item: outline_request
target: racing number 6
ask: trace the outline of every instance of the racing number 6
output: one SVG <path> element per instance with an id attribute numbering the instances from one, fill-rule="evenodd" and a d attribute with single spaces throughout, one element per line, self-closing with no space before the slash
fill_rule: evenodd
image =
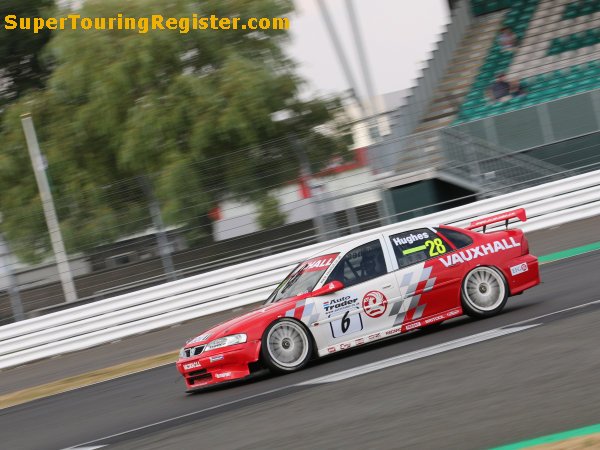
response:
<path id="1" fill-rule="evenodd" d="M 440 238 L 434 238 L 436 239 L 425 241 L 425 245 L 429 250 L 429 256 L 433 257 L 436 256 L 444 254 L 447 250 L 442 241 Z"/>
<path id="2" fill-rule="evenodd" d="M 350 326 L 351 322 L 349 317 L 349 311 L 347 311 L 344 315 L 341 322 L 341 327 L 342 333 L 346 333 L 348 330 Z"/>

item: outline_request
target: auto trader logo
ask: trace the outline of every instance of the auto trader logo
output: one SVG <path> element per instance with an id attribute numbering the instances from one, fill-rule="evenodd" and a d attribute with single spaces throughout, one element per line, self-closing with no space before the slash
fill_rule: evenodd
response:
<path id="1" fill-rule="evenodd" d="M 346 311 L 359 309 L 358 298 L 353 296 L 344 296 L 346 297 L 337 298 L 330 301 L 326 301 L 323 303 L 323 307 L 328 318 L 335 314 L 338 314 Z"/>

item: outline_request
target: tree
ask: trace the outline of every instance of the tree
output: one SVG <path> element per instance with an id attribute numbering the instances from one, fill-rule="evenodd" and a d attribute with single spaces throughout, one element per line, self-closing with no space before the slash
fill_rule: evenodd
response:
<path id="1" fill-rule="evenodd" d="M 43 51 L 50 38 L 51 34 L 47 29 L 35 35 L 32 31 L 18 30 L 1 30 L 0 35 L 0 109 L 3 104 L 17 98 L 30 89 L 38 89 L 42 87 L 49 73 L 49 65 L 43 61 Z M 43 17 L 48 14 L 50 9 L 54 5 L 54 0 L 4 0 L 0 6 L 0 18 L 13 14 L 19 17 Z"/>
<path id="2" fill-rule="evenodd" d="M 280 207 L 278 199 L 268 194 L 263 197 L 259 203 L 258 214 L 258 222 L 262 230 L 283 226 L 285 223 L 286 215 L 280 211 Z"/>
<path id="3" fill-rule="evenodd" d="M 337 100 L 301 100 L 298 95 L 302 82 L 294 73 L 294 63 L 283 53 L 288 32 L 279 30 L 260 31 L 240 30 L 219 31 L 199 30 L 185 34 L 164 30 L 142 34 L 132 31 L 74 31 L 57 32 L 48 46 L 55 66 L 45 91 L 32 93 L 8 110 L 0 148 L 0 200 L 5 219 L 3 226 L 9 239 L 26 243 L 26 250 L 12 242 L 15 253 L 31 259 L 48 251 L 39 201 L 19 121 L 20 113 L 31 110 L 49 166 L 48 170 L 58 207 L 58 214 L 69 251 L 84 250 L 127 234 L 144 230 L 151 226 L 145 197 L 138 180 L 141 175 L 151 178 L 167 224 L 184 227 L 197 237 L 207 233 L 208 211 L 223 197 L 235 195 L 255 201 L 264 196 L 265 190 L 298 177 L 298 157 L 284 137 L 292 133 L 301 136 L 315 170 L 334 153 L 345 153 L 346 145 L 334 134 L 318 133 L 316 127 L 331 120 L 333 111 L 340 106 Z M 191 0 L 128 0 L 87 0 L 79 14 L 91 17 L 110 17 L 119 12 L 136 18 L 158 13 L 166 17 L 190 16 L 194 13 L 242 18 L 288 16 L 293 7 L 291 0 L 206 0 L 200 4 Z M 297 114 L 294 123 L 276 123 L 271 118 L 272 112 L 290 108 Z"/>

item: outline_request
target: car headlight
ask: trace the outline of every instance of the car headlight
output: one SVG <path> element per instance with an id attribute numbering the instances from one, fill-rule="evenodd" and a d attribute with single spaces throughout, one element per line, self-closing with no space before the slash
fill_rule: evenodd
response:
<path id="1" fill-rule="evenodd" d="M 235 334 L 237 335 L 232 335 L 213 340 L 206 346 L 204 351 L 208 351 L 228 346 L 244 343 L 247 341 L 247 336 L 244 334 Z"/>
<path id="2" fill-rule="evenodd" d="M 185 358 L 186 356 L 185 351 L 185 347 L 181 348 L 181 349 L 179 353 L 179 358 Z"/>

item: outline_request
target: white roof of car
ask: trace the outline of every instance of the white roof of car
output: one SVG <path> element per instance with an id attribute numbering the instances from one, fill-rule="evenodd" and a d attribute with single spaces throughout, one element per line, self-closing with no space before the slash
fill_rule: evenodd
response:
<path id="1" fill-rule="evenodd" d="M 395 229 L 391 229 L 372 233 L 361 237 L 354 237 L 351 235 L 346 237 L 347 240 L 333 244 L 329 247 L 325 248 L 311 256 L 310 258 L 305 258 L 307 259 L 331 253 L 345 253 L 361 245 L 379 238 L 380 236 L 384 235 L 395 234 L 418 229 L 427 228 L 431 229 L 434 227 L 428 226 L 416 226 L 418 227 L 403 228 L 399 227 Z"/>

